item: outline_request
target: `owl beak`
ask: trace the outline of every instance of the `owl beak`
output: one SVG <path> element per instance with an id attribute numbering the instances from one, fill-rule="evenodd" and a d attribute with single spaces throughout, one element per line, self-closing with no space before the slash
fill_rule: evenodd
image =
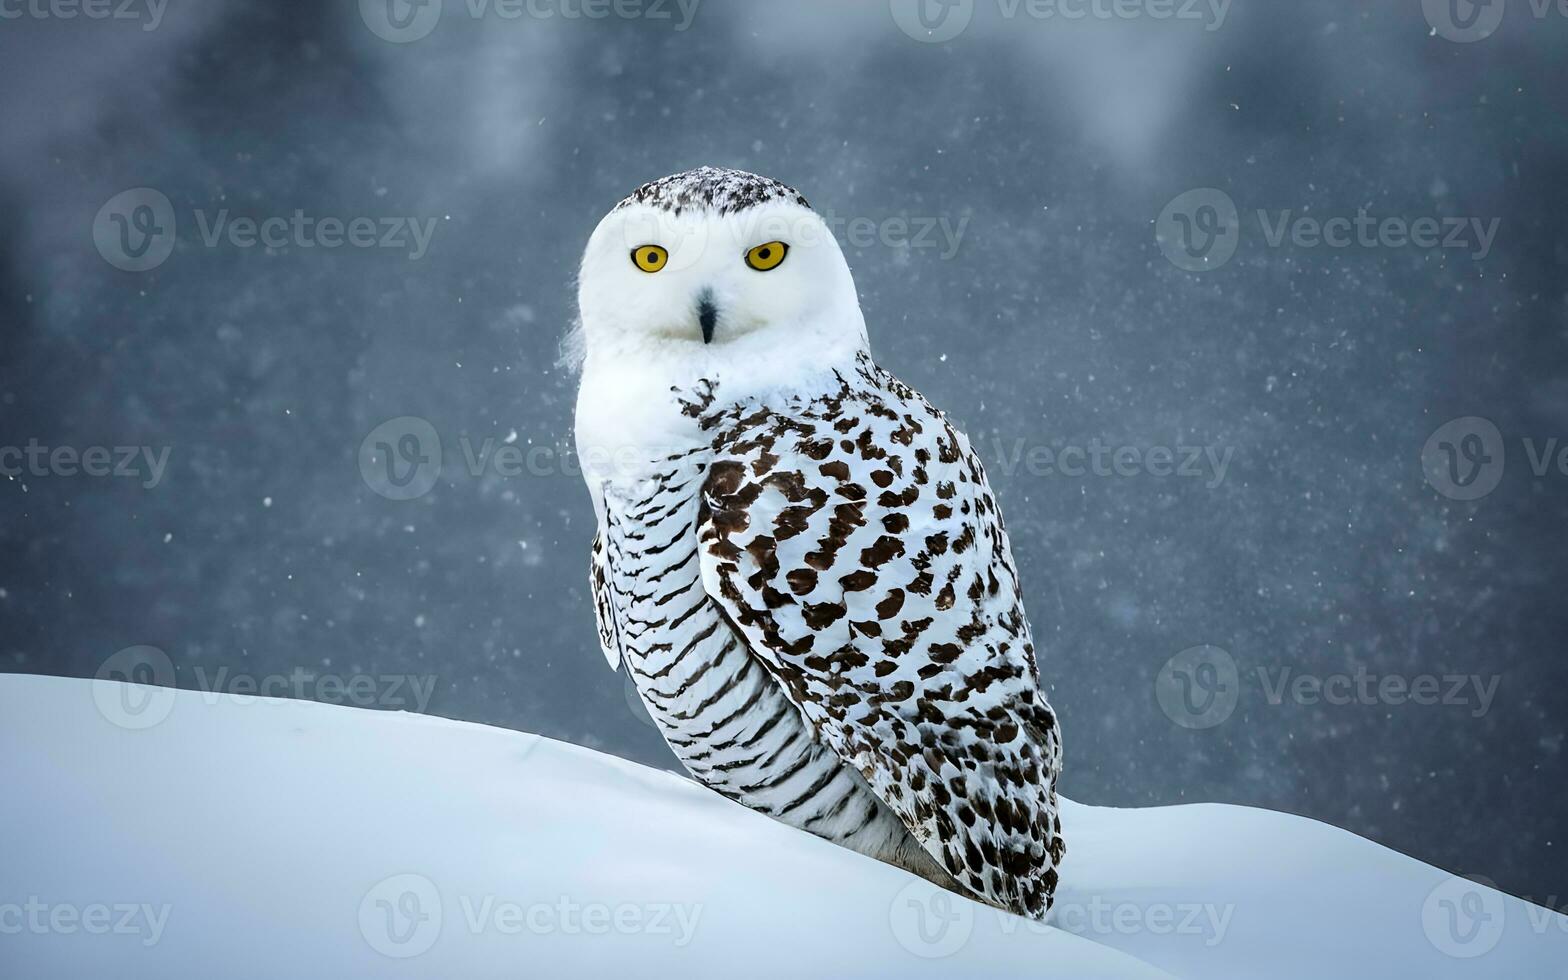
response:
<path id="1" fill-rule="evenodd" d="M 703 338 L 705 344 L 711 344 L 715 334 L 718 312 L 711 290 L 704 290 L 699 297 L 698 308 L 698 316 Z"/>

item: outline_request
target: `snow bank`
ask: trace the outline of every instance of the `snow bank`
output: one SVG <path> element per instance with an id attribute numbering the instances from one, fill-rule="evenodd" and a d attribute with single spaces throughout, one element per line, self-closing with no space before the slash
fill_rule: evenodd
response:
<path id="1" fill-rule="evenodd" d="M 5 675 L 0 681 L 0 977 L 123 977 L 926 977 L 1559 977 L 1568 961 L 1568 919 L 1447 874 L 1320 823 L 1262 811 L 1214 804 L 1139 811 L 1066 806 L 1067 864 L 1051 926 L 1030 923 L 940 892 L 895 870 L 784 827 L 673 775 L 534 736 L 422 716 L 56 678 Z"/>

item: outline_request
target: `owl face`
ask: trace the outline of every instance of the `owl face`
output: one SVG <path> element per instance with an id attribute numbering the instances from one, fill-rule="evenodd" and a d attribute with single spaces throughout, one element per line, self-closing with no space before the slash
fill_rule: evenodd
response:
<path id="1" fill-rule="evenodd" d="M 797 193 L 772 180 L 740 172 L 706 168 L 648 184 L 606 216 L 592 235 L 583 260 L 579 284 L 579 302 L 587 356 L 655 354 L 711 361 L 744 351 L 748 356 L 784 356 L 792 350 L 864 340 L 864 328 L 850 271 L 830 230 Z"/>

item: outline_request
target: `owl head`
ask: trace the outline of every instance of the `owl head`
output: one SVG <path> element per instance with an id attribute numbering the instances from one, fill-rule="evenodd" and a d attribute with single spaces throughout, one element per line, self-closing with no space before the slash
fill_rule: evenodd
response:
<path id="1" fill-rule="evenodd" d="M 721 375 L 723 366 L 766 362 L 837 361 L 865 347 L 865 328 L 850 270 L 832 232 L 799 192 L 775 180 L 737 170 L 704 167 L 650 182 L 617 205 L 597 226 L 587 245 L 579 276 L 579 343 L 590 370 L 596 360 L 623 363 L 683 363 Z"/>

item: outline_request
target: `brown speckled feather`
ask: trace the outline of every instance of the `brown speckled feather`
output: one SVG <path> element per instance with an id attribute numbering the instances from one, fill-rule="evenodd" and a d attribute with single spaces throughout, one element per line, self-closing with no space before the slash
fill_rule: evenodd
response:
<path id="1" fill-rule="evenodd" d="M 823 395 L 780 406 L 716 404 L 710 392 L 687 393 L 691 413 L 714 440 L 698 513 L 703 586 L 825 744 L 858 773 L 928 853 L 961 885 L 992 904 L 1038 918 L 1048 909 L 1063 852 L 1055 789 L 1062 749 L 1055 716 L 1038 687 L 1034 650 L 1003 522 L 979 461 L 964 438 L 924 398 L 864 358 Z"/>

